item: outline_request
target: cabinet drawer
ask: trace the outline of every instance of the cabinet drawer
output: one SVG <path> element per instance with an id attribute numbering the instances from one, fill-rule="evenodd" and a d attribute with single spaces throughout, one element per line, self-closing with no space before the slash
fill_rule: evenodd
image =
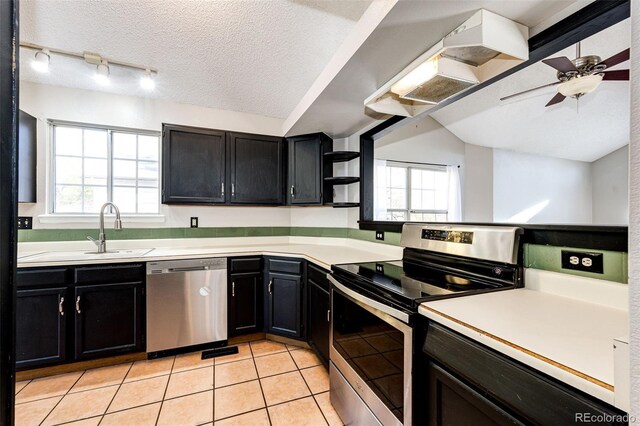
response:
<path id="1" fill-rule="evenodd" d="M 67 268 L 45 268 L 43 269 L 32 269 L 28 270 L 20 269 L 17 272 L 17 287 L 24 287 L 28 286 L 30 287 L 65 284 L 67 281 Z"/>
<path id="2" fill-rule="evenodd" d="M 523 365 L 484 347 L 437 324 L 430 322 L 423 350 L 426 354 L 471 385 L 503 404 L 517 416 L 535 424 L 571 424 L 575 422 L 575 413 L 588 413 L 595 416 L 613 416 L 621 414 L 614 409 L 580 394 L 569 387 L 555 382 Z"/>
<path id="3" fill-rule="evenodd" d="M 329 271 L 320 268 L 310 263 L 309 262 L 307 270 L 307 277 L 309 281 L 311 281 L 328 292 L 330 291 L 330 283 L 326 276 Z"/>
<path id="4" fill-rule="evenodd" d="M 302 275 L 303 271 L 303 265 L 302 260 L 294 260 L 276 259 L 272 258 L 268 260 L 268 267 L 270 272 L 281 272 L 299 275 Z"/>
<path id="5" fill-rule="evenodd" d="M 83 267 L 77 267 L 75 270 L 74 282 L 77 284 L 83 284 L 118 283 L 144 281 L 145 270 L 142 264 L 126 264 L 122 265 L 106 265 Z"/>
<path id="6" fill-rule="evenodd" d="M 234 258 L 230 259 L 230 263 L 229 268 L 231 273 L 244 272 L 256 272 L 261 270 L 261 258 L 259 257 L 251 258 Z"/>

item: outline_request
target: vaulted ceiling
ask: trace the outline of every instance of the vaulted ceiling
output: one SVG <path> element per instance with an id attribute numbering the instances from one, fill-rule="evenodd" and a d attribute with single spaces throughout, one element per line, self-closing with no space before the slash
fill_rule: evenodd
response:
<path id="1" fill-rule="evenodd" d="M 38 74 L 29 67 L 34 51 L 21 48 L 21 79 L 33 82 L 163 99 L 185 103 L 280 118 L 286 118 L 321 72 L 368 6 L 369 0 L 330 1 L 316 0 L 246 0 L 200 1 L 169 0 L 101 1 L 21 0 L 20 5 L 20 40 L 66 50 L 97 52 L 105 57 L 158 68 L 157 91 L 148 94 L 139 88 L 137 74 L 111 66 L 110 86 L 100 87 L 91 79 L 96 67 L 74 59 L 53 55 L 49 74 Z"/>

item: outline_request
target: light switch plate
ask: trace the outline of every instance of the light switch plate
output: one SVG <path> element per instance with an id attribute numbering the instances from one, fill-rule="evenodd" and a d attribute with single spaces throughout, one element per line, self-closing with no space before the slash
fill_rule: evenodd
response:
<path id="1" fill-rule="evenodd" d="M 193 228 L 198 228 L 198 217 L 191 217 L 190 220 L 190 227 Z"/>

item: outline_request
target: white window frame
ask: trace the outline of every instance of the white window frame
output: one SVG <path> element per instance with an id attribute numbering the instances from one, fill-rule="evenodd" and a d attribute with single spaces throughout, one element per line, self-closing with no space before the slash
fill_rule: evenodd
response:
<path id="1" fill-rule="evenodd" d="M 406 221 L 411 223 L 411 214 L 443 214 L 448 216 L 448 210 L 424 209 L 411 209 L 411 194 L 412 184 L 411 169 L 432 170 L 446 173 L 447 169 L 447 165 L 440 165 L 411 162 L 407 162 L 391 160 L 387 160 L 386 167 L 398 167 L 405 168 L 407 176 L 406 181 L 406 209 L 388 208 L 386 213 L 401 212 L 406 214 Z M 446 218 L 443 222 L 447 222 Z"/>
<path id="2" fill-rule="evenodd" d="M 47 191 L 47 213 L 39 216 L 39 222 L 44 223 L 94 222 L 99 217 L 99 213 L 81 213 L 55 212 L 56 176 L 55 127 L 58 126 L 102 130 L 107 132 L 108 166 L 107 199 L 112 200 L 113 176 L 111 171 L 113 165 L 112 136 L 113 132 L 140 135 L 154 136 L 158 138 L 158 213 L 123 213 L 122 217 L 127 218 L 129 222 L 164 222 L 164 215 L 162 214 L 161 193 L 161 175 L 162 165 L 161 132 L 157 131 L 130 128 L 60 120 L 47 120 L 49 141 L 48 147 L 49 167 Z M 136 197 L 138 187 L 136 183 Z M 106 214 L 113 214 L 107 210 Z"/>

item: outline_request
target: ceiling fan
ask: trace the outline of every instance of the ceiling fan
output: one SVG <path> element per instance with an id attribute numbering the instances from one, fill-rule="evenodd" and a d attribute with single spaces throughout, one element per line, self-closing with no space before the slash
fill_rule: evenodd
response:
<path id="1" fill-rule="evenodd" d="M 567 97 L 571 97 L 577 99 L 595 90 L 602 81 L 629 81 L 629 70 L 608 70 L 612 67 L 628 60 L 630 56 L 630 49 L 626 49 L 603 61 L 598 55 L 581 56 L 580 42 L 576 46 L 576 59 L 571 60 L 565 56 L 541 60 L 546 64 L 557 70 L 557 77 L 558 81 L 504 97 L 500 99 L 502 101 L 543 88 L 557 85 L 557 94 L 544 106 L 548 107 L 560 103 Z"/>

